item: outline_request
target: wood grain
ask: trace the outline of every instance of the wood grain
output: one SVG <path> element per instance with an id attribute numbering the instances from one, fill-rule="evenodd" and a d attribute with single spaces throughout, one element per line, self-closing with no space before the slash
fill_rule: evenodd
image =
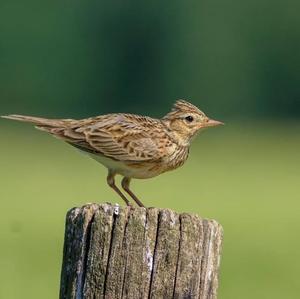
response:
<path id="1" fill-rule="evenodd" d="M 108 204 L 89 204 L 79 208 L 74 208 L 67 213 L 60 292 L 60 299 L 96 299 L 100 298 L 117 299 L 167 299 L 171 298 L 186 299 L 217 299 L 218 277 L 222 239 L 222 228 L 216 221 L 203 219 L 196 215 L 187 213 L 179 214 L 169 209 L 143 208 L 131 208 Z"/>

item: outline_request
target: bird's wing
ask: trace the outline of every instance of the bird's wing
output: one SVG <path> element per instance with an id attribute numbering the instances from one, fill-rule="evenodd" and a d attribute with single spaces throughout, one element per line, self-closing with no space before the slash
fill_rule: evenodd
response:
<path id="1" fill-rule="evenodd" d="M 86 151 L 96 153 L 100 153 L 106 156 L 117 160 L 126 161 L 147 161 L 161 158 L 163 154 L 154 138 L 149 134 L 149 121 L 145 120 L 144 118 L 139 120 L 132 115 L 130 117 L 120 114 L 112 114 L 83 120 L 75 121 L 71 121 L 69 125 L 64 128 L 55 128 L 39 127 L 41 129 L 49 132 L 55 136 L 62 139 L 79 148 Z"/>

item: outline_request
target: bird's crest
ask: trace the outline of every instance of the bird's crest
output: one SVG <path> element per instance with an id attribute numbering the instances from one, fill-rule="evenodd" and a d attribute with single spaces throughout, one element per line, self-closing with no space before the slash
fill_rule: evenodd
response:
<path id="1" fill-rule="evenodd" d="M 181 100 L 181 99 L 175 102 L 172 108 L 171 112 L 168 113 L 164 118 L 176 117 L 176 115 L 179 115 L 183 113 L 194 113 L 202 115 L 204 115 L 204 113 L 198 108 L 194 105 L 190 103 L 185 100 Z"/>

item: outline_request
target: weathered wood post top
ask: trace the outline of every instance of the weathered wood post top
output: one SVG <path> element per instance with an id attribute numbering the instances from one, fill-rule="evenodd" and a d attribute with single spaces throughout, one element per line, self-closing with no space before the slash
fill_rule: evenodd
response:
<path id="1" fill-rule="evenodd" d="M 88 204 L 80 208 L 74 208 L 69 211 L 66 217 L 66 226 L 60 292 L 60 299 L 92 299 L 96 298 L 123 299 L 153 298 L 162 299 L 176 298 L 181 299 L 217 299 L 218 276 L 222 238 L 222 228 L 216 221 L 203 219 L 196 215 L 184 213 L 180 215 L 168 209 L 146 208 L 131 208 L 108 204 Z"/>

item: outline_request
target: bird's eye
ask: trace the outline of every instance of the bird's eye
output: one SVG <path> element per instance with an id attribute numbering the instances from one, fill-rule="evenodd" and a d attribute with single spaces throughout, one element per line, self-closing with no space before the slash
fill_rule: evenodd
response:
<path id="1" fill-rule="evenodd" d="M 185 119 L 187 122 L 191 122 L 195 119 L 191 116 L 186 116 Z"/>

